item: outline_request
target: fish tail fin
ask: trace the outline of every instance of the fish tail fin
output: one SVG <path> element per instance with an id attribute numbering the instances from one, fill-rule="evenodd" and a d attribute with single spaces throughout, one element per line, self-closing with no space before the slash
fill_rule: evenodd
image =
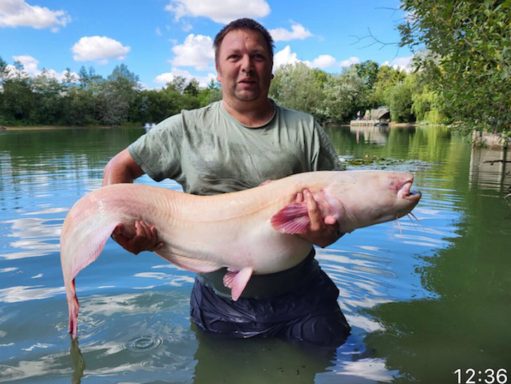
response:
<path id="1" fill-rule="evenodd" d="M 77 338 L 78 319 L 79 307 L 80 307 L 78 299 L 76 295 L 75 280 L 74 278 L 71 283 L 71 291 L 68 297 L 68 301 L 69 323 L 68 321 L 69 332 L 73 340 Z"/>
<path id="2" fill-rule="evenodd" d="M 61 235 L 61 262 L 66 292 L 69 315 L 69 332 L 74 340 L 77 335 L 77 323 L 79 308 L 79 304 L 76 293 L 75 279 L 79 272 L 97 259 L 103 250 L 106 243 L 117 225 L 121 222 L 120 217 L 114 214 L 105 214 L 101 211 L 101 207 L 83 200 L 82 204 L 76 204 L 69 212 L 64 223 Z"/>

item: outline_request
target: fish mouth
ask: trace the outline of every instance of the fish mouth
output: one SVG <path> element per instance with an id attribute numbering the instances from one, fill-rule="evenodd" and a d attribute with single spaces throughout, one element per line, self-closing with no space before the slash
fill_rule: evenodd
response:
<path id="1" fill-rule="evenodd" d="M 399 189 L 397 194 L 398 198 L 400 198 L 416 202 L 421 199 L 421 192 L 419 191 L 413 191 L 412 189 L 413 181 L 413 177 L 409 179 L 403 182 L 403 183 Z"/>

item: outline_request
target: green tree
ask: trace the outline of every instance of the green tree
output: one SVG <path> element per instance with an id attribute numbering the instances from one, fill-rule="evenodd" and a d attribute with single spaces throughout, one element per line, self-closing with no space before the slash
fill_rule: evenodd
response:
<path id="1" fill-rule="evenodd" d="M 3 89 L 4 79 L 6 78 L 7 74 L 7 61 L 6 63 L 0 55 L 0 124 L 6 122 L 5 120 L 4 103 L 4 94 Z"/>
<path id="2" fill-rule="evenodd" d="M 306 111 L 315 114 L 322 113 L 323 108 L 319 105 L 323 96 L 322 90 L 325 79 L 324 72 L 316 69 L 313 69 L 302 63 L 288 64 L 277 69 L 270 88 L 270 96 L 283 105 L 289 108 Z"/>
<path id="3" fill-rule="evenodd" d="M 25 71 L 23 65 L 17 61 L 13 63 L 15 70 L 11 73 L 7 74 L 7 66 L 3 62 L 4 70 L 4 75 L 2 87 L 2 104 L 1 108 L 2 114 L 0 117 L 3 122 L 9 124 L 27 124 L 30 120 L 30 115 L 34 105 L 35 101 L 34 95 L 32 91 L 32 81 Z"/>
<path id="4" fill-rule="evenodd" d="M 212 79 L 205 88 L 201 88 L 199 91 L 198 98 L 200 106 L 205 106 L 215 101 L 220 100 L 222 96 L 220 87 L 218 82 Z"/>
<path id="5" fill-rule="evenodd" d="M 91 90 L 85 89 L 78 87 L 71 87 L 67 89 L 62 101 L 63 108 L 64 110 L 62 116 L 62 123 L 68 125 L 87 126 L 85 125 L 99 124 L 96 115 L 96 106 L 97 102 L 96 97 Z"/>
<path id="6" fill-rule="evenodd" d="M 110 125 L 119 125 L 128 121 L 130 110 L 136 99 L 136 94 L 139 87 L 138 80 L 138 76 L 131 72 L 125 64 L 121 64 L 116 66 L 108 77 L 106 82 L 103 83 L 98 95 L 98 105 L 99 119 L 101 123 Z"/>
<path id="7" fill-rule="evenodd" d="M 404 80 L 406 76 L 405 72 L 393 68 L 389 66 L 383 65 L 379 69 L 375 82 L 373 85 L 373 91 L 371 95 L 371 101 L 373 105 L 377 106 L 386 105 L 385 93 L 388 89 L 393 87 Z"/>
<path id="8" fill-rule="evenodd" d="M 195 79 L 191 79 L 188 83 L 184 88 L 182 92 L 181 99 L 181 104 L 183 109 L 192 109 L 200 107 L 198 98 L 199 92 L 199 82 Z"/>
<path id="9" fill-rule="evenodd" d="M 401 33 L 401 44 L 420 50 L 426 49 L 430 52 L 418 61 L 424 71 L 435 71 L 436 76 L 431 76 L 432 86 L 440 92 L 445 104 L 445 112 L 455 121 L 480 129 L 486 128 L 502 131 L 511 129 L 511 56 L 511 1 L 493 0 L 470 1 L 454 0 L 402 0 L 402 8 L 411 14 L 399 28 Z"/>
<path id="10" fill-rule="evenodd" d="M 412 110 L 413 102 L 412 97 L 415 85 L 413 76 L 406 76 L 404 80 L 396 83 L 395 85 L 386 89 L 384 93 L 384 97 L 385 105 L 389 106 L 392 121 L 399 122 L 412 122 L 416 120 Z"/>
<path id="11" fill-rule="evenodd" d="M 40 124 L 57 124 L 61 123 L 63 110 L 62 101 L 63 101 L 62 94 L 64 88 L 60 82 L 49 74 L 45 69 L 41 73 L 32 80 L 32 91 L 36 99 L 30 115 L 30 121 Z"/>
<path id="12" fill-rule="evenodd" d="M 0 87 L 3 83 L 4 79 L 7 75 L 7 62 L 3 60 L 3 59 L 0 55 Z"/>
<path id="13" fill-rule="evenodd" d="M 367 104 L 366 100 L 367 88 L 363 78 L 361 78 L 357 72 L 357 68 L 352 67 L 340 75 L 329 75 L 323 87 L 323 93 L 320 104 L 319 114 L 324 120 L 328 120 L 334 122 L 346 122 L 352 119 L 359 110 L 364 110 Z"/>
<path id="14" fill-rule="evenodd" d="M 187 82 L 185 77 L 181 76 L 177 75 L 179 76 L 174 76 L 174 78 L 166 85 L 165 89 L 169 90 L 171 89 L 176 92 L 180 94 L 182 94 L 184 91 L 186 87 Z"/>
<path id="15" fill-rule="evenodd" d="M 16 78 L 5 80 L 3 86 L 3 120 L 7 123 L 25 123 L 29 122 L 29 118 L 34 104 L 34 96 L 31 89 L 30 80 L 27 78 Z"/>
<path id="16" fill-rule="evenodd" d="M 352 66 L 358 75 L 361 79 L 368 90 L 371 90 L 377 80 L 379 71 L 379 64 L 372 60 L 368 60 L 361 63 L 355 64 Z"/>
<path id="17" fill-rule="evenodd" d="M 143 123 L 148 122 L 155 122 L 160 121 L 164 118 L 164 114 L 162 104 L 162 99 L 159 92 L 155 90 L 143 90 L 137 93 L 137 94 L 130 113 L 132 121 Z"/>
<path id="18" fill-rule="evenodd" d="M 198 96 L 199 92 L 199 87 L 200 89 L 199 82 L 195 79 L 191 79 L 186 86 L 183 91 L 183 93 L 194 97 Z"/>
<path id="19" fill-rule="evenodd" d="M 86 68 L 82 66 L 79 71 L 79 84 L 81 88 L 88 89 L 94 89 L 105 80 L 101 76 L 96 74 L 95 69 L 92 67 Z"/>
<path id="20" fill-rule="evenodd" d="M 442 95 L 432 86 L 432 82 L 430 79 L 431 72 L 425 71 L 418 71 L 408 76 L 413 76 L 412 93 L 412 111 L 418 121 L 438 124 L 446 122 L 444 110 L 444 103 Z"/>

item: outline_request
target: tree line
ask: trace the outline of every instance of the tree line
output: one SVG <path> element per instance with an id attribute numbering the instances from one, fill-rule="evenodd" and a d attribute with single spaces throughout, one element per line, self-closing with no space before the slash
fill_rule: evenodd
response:
<path id="1" fill-rule="evenodd" d="M 218 83 L 212 81 L 204 88 L 196 81 L 177 76 L 163 88 L 150 90 L 141 88 L 137 76 L 124 64 L 116 66 L 110 75 L 105 78 L 97 74 L 92 67 L 80 69 L 78 79 L 74 78 L 69 70 L 60 81 L 45 71 L 34 78 L 25 73 L 21 64 L 15 62 L 15 75 L 7 73 L 7 63 L 0 58 L 0 125 L 69 125 L 73 126 L 139 124 L 147 122 L 158 122 L 185 109 L 199 108 L 221 98 L 221 91 Z M 283 106 L 313 113 L 321 122 L 344 123 L 369 109 L 385 105 L 390 109 L 392 121 L 407 122 L 421 121 L 440 122 L 445 120 L 437 95 L 428 85 L 422 72 L 411 73 L 369 61 L 350 66 L 340 74 L 332 74 L 300 63 L 279 67 L 275 72 L 269 95 Z"/>
<path id="2" fill-rule="evenodd" d="M 212 83 L 207 87 L 200 87 L 196 80 L 188 81 L 181 77 L 177 77 L 163 88 L 158 90 L 141 89 L 137 75 L 130 71 L 125 64 L 117 65 L 107 79 L 97 74 L 93 67 L 81 67 L 77 80 L 69 69 L 60 81 L 44 70 L 34 78 L 27 75 L 20 63 L 14 63 L 15 71 L 9 71 L 6 62 L 0 58 L 0 125 L 62 125 L 79 126 L 102 125 L 119 125 L 131 123 L 157 122 L 184 109 L 196 108 L 220 98 L 220 90 L 216 84 Z"/>
<path id="3" fill-rule="evenodd" d="M 491 0 L 471 1 L 453 0 L 402 0 L 402 8 L 410 15 L 399 27 L 402 46 L 410 46 L 415 53 L 411 71 L 406 71 L 379 64 L 371 60 L 352 65 L 339 74 L 334 74 L 300 63 L 279 67 L 275 72 L 269 95 L 282 105 L 312 113 L 322 121 L 345 123 L 372 107 L 387 106 L 394 122 L 422 122 L 443 123 L 510 133 L 511 127 L 511 0 Z M 118 65 L 106 79 L 97 74 L 92 67 L 80 69 L 78 79 L 74 78 L 69 70 L 60 82 L 45 71 L 33 78 L 28 76 L 20 63 L 14 63 L 17 71 L 9 73 L 7 64 L 0 56 L 0 125 L 40 124 L 63 125 L 119 125 L 129 123 L 157 122 L 184 109 L 198 108 L 221 98 L 221 90 L 215 81 L 202 88 L 197 81 L 177 77 L 163 88 L 156 90 L 141 89 L 138 76 L 130 71 L 125 64 Z"/>
<path id="4" fill-rule="evenodd" d="M 116 66 L 110 75 L 105 78 L 97 74 L 92 67 L 80 69 L 78 79 L 74 78 L 70 71 L 60 81 L 45 71 L 34 77 L 29 77 L 20 63 L 15 63 L 16 72 L 8 74 L 7 63 L 0 58 L 0 125 L 69 125 L 73 126 L 139 124 L 146 122 L 157 122 L 184 109 L 198 108 L 221 98 L 221 89 L 215 81 L 202 88 L 197 81 L 176 77 L 162 89 L 141 89 L 137 76 L 124 64 Z M 269 95 L 282 105 L 312 113 L 322 121 L 341 123 L 348 121 L 360 111 L 381 105 L 389 105 L 394 121 L 413 121 L 416 117 L 413 111 L 412 89 L 416 88 L 417 76 L 385 66 L 380 67 L 376 62 L 369 61 L 354 65 L 341 74 L 337 75 L 311 68 L 301 63 L 281 67 L 276 70 Z"/>

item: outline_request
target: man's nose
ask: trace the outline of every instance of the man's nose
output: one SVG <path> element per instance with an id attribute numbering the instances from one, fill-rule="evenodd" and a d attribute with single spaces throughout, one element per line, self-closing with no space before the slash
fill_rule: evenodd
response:
<path id="1" fill-rule="evenodd" d="M 242 68 L 241 66 L 242 71 L 246 73 L 250 73 L 252 71 L 253 67 L 253 62 L 251 57 L 247 54 L 248 55 L 244 55 L 242 59 Z"/>

